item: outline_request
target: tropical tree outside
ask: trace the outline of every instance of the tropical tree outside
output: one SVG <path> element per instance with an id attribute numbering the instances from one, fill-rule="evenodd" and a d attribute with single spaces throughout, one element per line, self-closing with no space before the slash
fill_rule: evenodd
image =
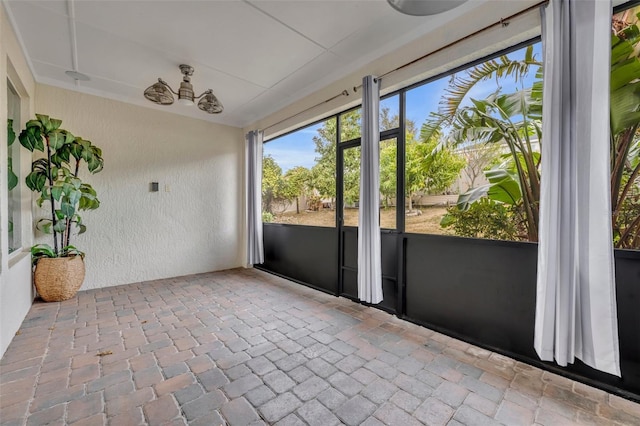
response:
<path id="1" fill-rule="evenodd" d="M 300 215 L 300 198 L 312 194 L 310 170 L 300 165 L 289 170 L 284 174 L 283 178 L 285 182 L 285 186 L 286 190 L 284 195 L 294 198 L 296 203 L 296 213 Z"/>
<path id="2" fill-rule="evenodd" d="M 465 164 L 464 159 L 448 148 L 436 149 L 440 142 L 435 138 L 427 139 L 423 138 L 417 139 L 415 125 L 411 120 L 406 120 L 406 155 L 407 161 L 406 174 L 410 211 L 413 207 L 412 199 L 421 192 L 426 193 L 445 190 L 455 181 Z M 391 200 L 395 198 L 397 169 L 396 160 L 397 147 L 394 140 L 382 141 L 381 142 L 380 163 L 380 172 L 381 192 L 385 206 L 389 208 Z M 335 141 L 325 135 L 334 135 L 334 123 L 327 122 L 314 138 L 319 156 L 314 170 L 335 174 Z M 346 149 L 344 153 L 344 178 L 345 202 L 350 203 L 357 201 L 359 194 L 359 183 L 360 153 L 359 149 Z M 341 115 L 341 140 L 351 140 L 360 136 L 360 109 Z M 389 108 L 383 108 L 380 113 L 380 121 L 383 128 L 397 127 L 399 120 L 397 115 L 390 115 Z M 335 186 L 325 192 L 319 189 L 322 195 L 335 197 Z M 321 179 L 322 182 L 330 179 Z"/>
<path id="3" fill-rule="evenodd" d="M 440 103 L 438 112 L 432 114 L 422 127 L 421 134 L 424 138 L 443 132 L 445 136 L 442 140 L 451 145 L 464 148 L 474 146 L 504 147 L 506 154 L 497 157 L 500 161 L 492 167 L 483 171 L 488 183 L 470 189 L 459 196 L 456 209 L 470 212 L 466 215 L 457 214 L 451 208 L 441 223 L 445 227 L 452 226 L 455 230 L 468 228 L 467 224 L 456 225 L 456 221 L 474 221 L 473 215 L 481 212 L 478 208 L 471 209 L 472 204 L 486 197 L 490 202 L 483 205 L 482 214 L 487 215 L 492 206 L 496 216 L 516 222 L 523 233 L 514 238 L 537 242 L 539 217 L 540 177 L 541 112 L 542 64 L 534 54 L 533 46 L 527 46 L 522 59 L 514 59 L 506 55 L 485 62 L 468 70 L 461 76 L 454 76 Z M 495 91 L 482 100 L 470 98 L 465 106 L 464 102 L 474 86 L 493 79 L 497 81 Z M 501 85 L 505 79 L 512 79 L 516 89 L 509 93 L 503 93 Z M 532 73 L 536 74 L 536 81 L 530 86 L 525 88 L 523 83 Z M 480 232 L 484 236 L 490 238 L 504 238 L 504 233 Z M 507 209 L 503 208 L 500 204 L 506 205 Z"/>
<path id="4" fill-rule="evenodd" d="M 474 145 L 467 145 L 460 148 L 459 152 L 465 159 L 467 164 L 463 170 L 463 172 L 466 177 L 468 187 L 472 188 L 476 187 L 477 181 L 484 175 L 484 171 L 496 163 L 496 159 L 500 156 L 500 148 L 497 144 L 491 145 L 479 143 Z"/>
<path id="5" fill-rule="evenodd" d="M 290 194 L 287 183 L 284 178 L 281 167 L 277 163 L 272 156 L 268 155 L 263 158 L 262 194 L 263 211 L 273 215 L 276 211 L 277 205 L 288 202 Z"/>
<path id="6" fill-rule="evenodd" d="M 484 171 L 488 184 L 473 188 L 458 198 L 457 211 L 451 209 L 442 222 L 443 227 L 452 227 L 458 235 L 472 236 L 468 225 L 481 213 L 485 215 L 493 202 L 496 217 L 505 217 L 503 205 L 511 208 L 510 219 L 515 219 L 522 232 L 514 238 L 536 242 L 539 219 L 538 212 L 540 192 L 539 147 L 543 140 L 541 132 L 541 110 L 542 66 L 528 48 L 523 60 L 511 60 L 505 56 L 470 69 L 464 77 L 453 79 L 439 110 L 423 127 L 423 134 L 448 129 L 448 142 L 463 146 L 471 141 L 476 144 L 506 144 L 509 150 L 502 162 Z M 640 33 L 638 26 L 640 6 L 614 16 L 612 28 L 610 123 L 612 224 L 614 247 L 640 249 L 640 78 Z M 528 87 L 524 87 L 512 93 L 503 94 L 499 88 L 484 100 L 471 99 L 471 106 L 460 106 L 470 89 L 481 81 L 508 76 L 522 80 L 529 72 L 535 72 L 536 80 Z M 491 238 L 504 238 L 504 233 L 477 231 Z M 473 209 L 473 204 L 485 199 L 491 203 Z"/>
<path id="7" fill-rule="evenodd" d="M 263 210 L 268 213 L 265 217 L 269 220 L 282 213 L 294 202 L 296 203 L 296 216 L 304 213 L 301 209 L 318 210 L 312 207 L 318 198 L 324 201 L 328 200 L 331 208 L 335 208 L 336 184 L 337 120 L 327 120 L 317 129 L 313 139 L 316 154 L 315 163 L 311 168 L 295 167 L 284 173 L 274 157 L 269 155 L 265 156 L 263 166 Z M 408 164 L 406 173 L 407 182 L 411 189 L 408 199 L 409 205 L 413 209 L 413 199 L 418 195 L 445 191 L 457 178 L 465 163 L 461 156 L 448 149 L 436 149 L 439 143 L 436 139 L 425 141 L 418 139 L 415 124 L 407 119 L 406 151 Z M 397 139 L 380 140 L 380 191 L 382 204 L 389 212 L 390 217 L 394 217 L 397 185 Z M 352 208 L 357 207 L 359 199 L 360 179 L 360 147 L 354 147 L 343 150 L 343 187 L 345 206 Z M 342 114 L 340 118 L 341 141 L 353 140 L 361 136 L 361 111 L 358 109 Z M 380 119 L 381 129 L 398 128 L 399 116 L 391 113 L 389 108 L 381 108 Z M 307 201 L 307 206 L 302 206 L 300 200 L 304 197 Z"/>
<path id="8" fill-rule="evenodd" d="M 405 178 L 409 212 L 413 211 L 413 200 L 419 195 L 446 191 L 455 181 L 466 164 L 465 159 L 447 146 L 442 147 L 440 141 L 433 135 L 429 139 L 423 138 L 417 139 L 409 126 L 406 137 L 406 159 Z"/>
<path id="9" fill-rule="evenodd" d="M 317 130 L 318 134 L 313 137 L 313 141 L 315 145 L 315 151 L 317 155 L 315 159 L 315 165 L 311 168 L 311 173 L 314 189 L 317 190 L 321 198 L 330 199 L 333 207 L 336 196 L 336 155 L 337 133 L 337 120 L 333 119 L 324 122 L 322 127 Z"/>
<path id="10" fill-rule="evenodd" d="M 637 24 L 640 19 L 640 6 L 622 12 L 614 16 L 612 28 L 611 87 L 611 188 L 613 239 L 615 247 L 631 249 L 640 249 L 640 84 L 640 31 Z"/>
<path id="11" fill-rule="evenodd" d="M 384 140 L 380 141 L 380 193 L 382 198 L 381 202 L 384 209 L 388 209 L 394 207 L 395 205 L 397 189 L 397 142 L 395 138 L 394 139 Z"/>
<path id="12" fill-rule="evenodd" d="M 439 221 L 444 231 L 470 237 L 538 241 L 540 186 L 540 148 L 544 140 L 541 132 L 542 86 L 542 64 L 532 45 L 517 53 L 500 56 L 452 76 L 436 111 L 431 113 L 418 133 L 414 121 L 406 118 L 405 151 L 406 202 L 411 213 L 424 195 L 449 193 L 462 172 L 467 178 L 469 189 L 458 196 L 457 204 Z M 640 33 L 638 26 L 640 7 L 635 7 L 615 16 L 612 28 L 611 87 L 611 184 L 613 239 L 615 247 L 640 249 Z M 295 167 L 284 173 L 273 157 L 265 157 L 263 188 L 264 209 L 270 214 L 276 214 L 296 203 L 296 216 L 323 200 L 323 207 L 335 209 L 337 131 L 342 142 L 361 137 L 361 110 L 357 109 L 341 114 L 339 130 L 334 117 L 316 128 L 313 138 L 315 161 L 311 167 Z M 380 142 L 381 203 L 385 210 L 395 211 L 397 171 L 397 141 L 393 139 Z M 356 147 L 343 150 L 343 168 L 345 203 L 348 207 L 357 207 L 359 195 L 360 150 Z M 381 130 L 398 128 L 398 116 L 384 107 L 380 113 Z M 305 207 L 301 202 L 303 197 L 308 201 Z"/>

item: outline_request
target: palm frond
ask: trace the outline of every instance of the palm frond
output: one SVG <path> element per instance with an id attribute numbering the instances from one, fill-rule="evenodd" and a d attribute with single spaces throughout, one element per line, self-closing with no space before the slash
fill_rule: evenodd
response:
<path id="1" fill-rule="evenodd" d="M 450 118 L 445 116 L 438 113 L 431 112 L 429 119 L 426 120 L 421 127 L 420 134 L 420 140 L 424 142 L 439 138 L 443 128 L 450 123 Z"/>
<path id="2" fill-rule="evenodd" d="M 439 113 L 448 117 L 452 117 L 456 113 L 465 97 L 474 86 L 481 81 L 485 81 L 493 77 L 498 78 L 502 78 L 508 76 L 514 77 L 516 82 L 525 77 L 533 66 L 541 67 L 542 64 L 533 53 L 533 45 L 526 48 L 525 57 L 521 60 L 513 60 L 504 55 L 498 58 L 487 61 L 472 68 L 466 71 L 463 76 L 453 76 L 448 87 L 445 92 L 440 104 Z"/>

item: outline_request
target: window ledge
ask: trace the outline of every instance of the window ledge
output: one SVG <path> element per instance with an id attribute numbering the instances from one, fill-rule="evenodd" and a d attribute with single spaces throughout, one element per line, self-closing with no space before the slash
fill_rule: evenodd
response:
<path id="1" fill-rule="evenodd" d="M 18 263 L 22 261 L 25 257 L 30 256 L 30 250 L 26 249 L 22 248 L 24 249 L 17 250 L 12 253 L 9 255 L 8 264 L 9 268 L 11 268 Z"/>

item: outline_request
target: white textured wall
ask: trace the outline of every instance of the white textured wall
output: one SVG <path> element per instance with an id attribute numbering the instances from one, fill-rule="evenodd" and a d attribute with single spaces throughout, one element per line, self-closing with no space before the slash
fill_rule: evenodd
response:
<path id="1" fill-rule="evenodd" d="M 5 12 L 4 7 L 0 5 L 0 124 L 0 205 L 0 358 L 6 350 L 32 304 L 33 296 L 29 248 L 32 242 L 31 223 L 31 198 L 30 193 L 24 184 L 24 178 L 30 170 L 31 161 L 27 151 L 23 150 L 20 164 L 13 163 L 14 170 L 19 170 L 21 190 L 22 220 L 22 239 L 23 249 L 8 255 L 8 199 L 6 166 L 7 158 L 7 79 L 11 80 L 21 99 L 20 113 L 22 123 L 17 123 L 20 127 L 32 112 L 35 82 Z"/>
<path id="2" fill-rule="evenodd" d="M 99 209 L 82 213 L 88 231 L 73 239 L 72 243 L 85 252 L 87 273 L 83 289 L 102 287 L 237 267 L 242 265 L 242 183 L 244 140 L 240 129 L 225 126 L 39 84 L 36 89 L 36 111 L 63 120 L 62 127 L 102 148 L 105 165 L 104 170 L 96 175 L 81 174 L 98 192 L 101 205 Z M 160 192 L 149 192 L 151 181 L 160 182 Z M 184 106 L 174 105 L 167 108 L 180 108 Z M 37 241 L 45 241 L 40 234 Z"/>

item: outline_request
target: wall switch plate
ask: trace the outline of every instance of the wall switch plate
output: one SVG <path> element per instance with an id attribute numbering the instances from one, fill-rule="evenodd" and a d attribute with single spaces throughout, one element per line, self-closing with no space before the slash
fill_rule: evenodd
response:
<path id="1" fill-rule="evenodd" d="M 150 192 L 158 192 L 159 188 L 159 183 L 157 182 L 151 182 L 150 185 Z"/>
<path id="2" fill-rule="evenodd" d="M 169 184 L 165 184 L 164 190 L 166 191 L 164 192 L 171 192 L 171 186 Z"/>

